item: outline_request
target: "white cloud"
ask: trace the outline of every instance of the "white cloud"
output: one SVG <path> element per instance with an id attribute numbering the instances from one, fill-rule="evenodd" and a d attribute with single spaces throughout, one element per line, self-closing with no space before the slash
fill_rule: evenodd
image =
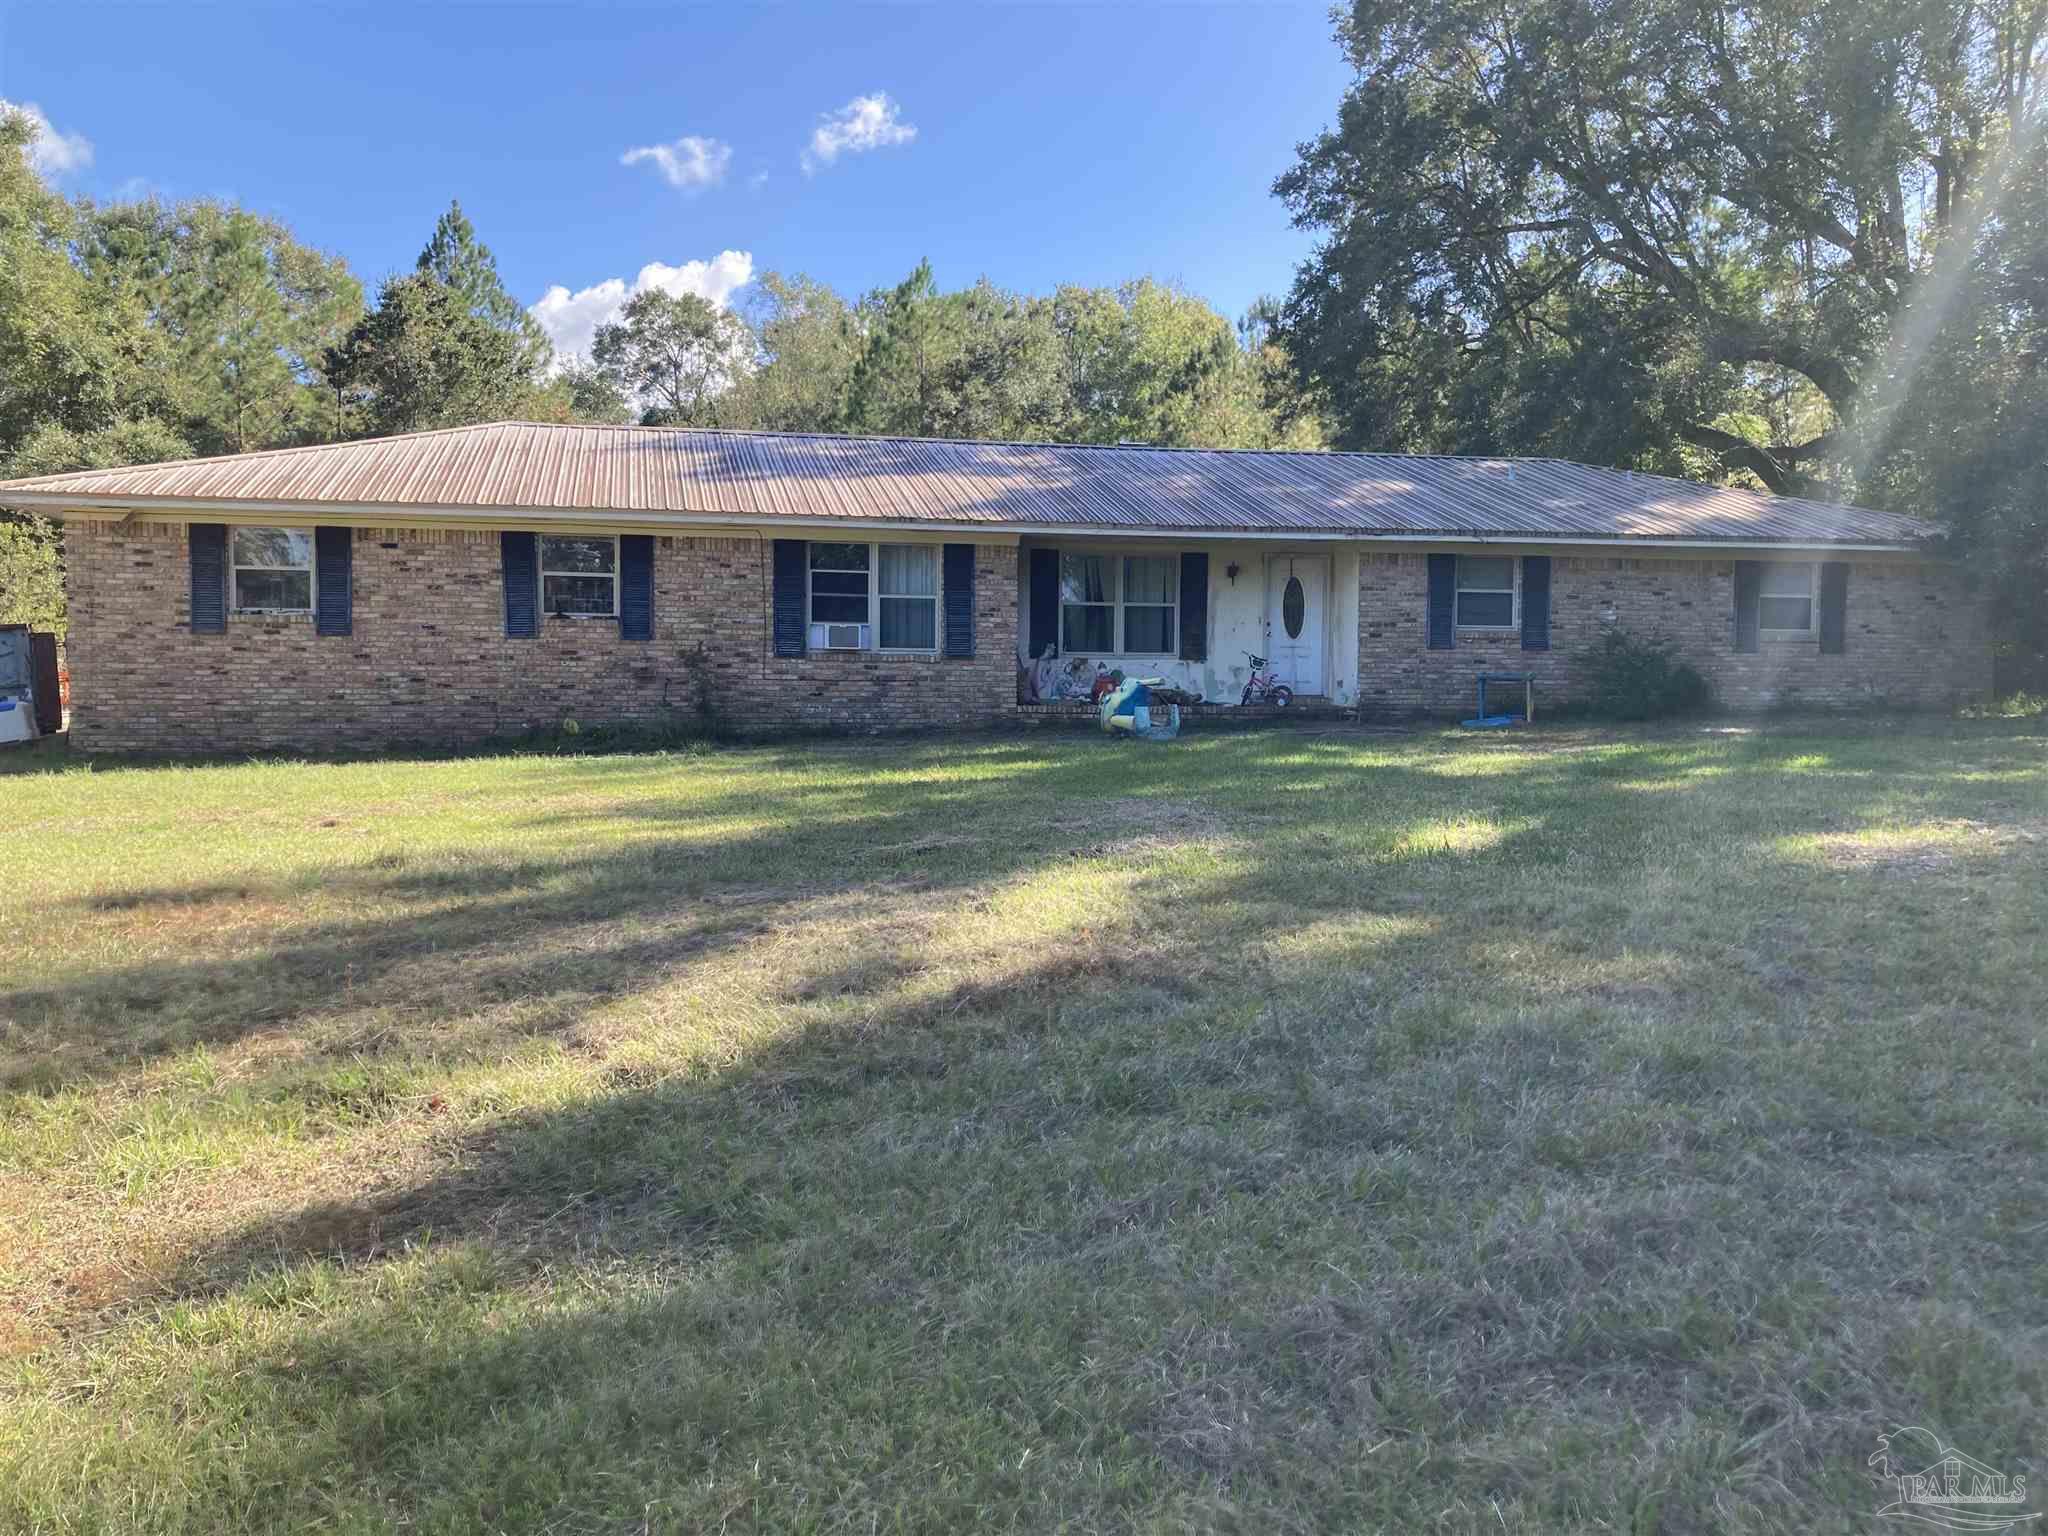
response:
<path id="1" fill-rule="evenodd" d="M 843 153 L 859 153 L 907 143 L 916 138 L 917 128 L 900 120 L 900 106 L 883 91 L 856 97 L 836 113 L 824 114 L 799 162 L 807 175 L 832 164 Z"/>
<path id="2" fill-rule="evenodd" d="M 687 191 L 716 185 L 723 181 L 732 157 L 732 146 L 714 138 L 685 135 L 672 143 L 630 148 L 621 157 L 621 164 L 629 166 L 645 162 L 654 163 L 670 186 Z"/>
<path id="3" fill-rule="evenodd" d="M 12 103 L 0 97 L 0 115 L 18 114 L 26 118 L 36 129 L 36 136 L 27 150 L 30 163 L 44 177 L 53 179 L 90 166 L 93 160 L 93 145 L 81 134 L 59 132 L 35 103 Z"/>
<path id="4" fill-rule="evenodd" d="M 573 293 L 563 285 L 552 285 L 529 310 L 548 335 L 558 355 L 588 357 L 597 328 L 615 319 L 631 297 L 653 288 L 675 295 L 695 294 L 723 308 L 732 294 L 752 281 L 753 261 L 749 252 L 727 250 L 710 260 L 693 260 L 676 267 L 655 261 L 644 266 L 630 285 L 617 276 Z"/>

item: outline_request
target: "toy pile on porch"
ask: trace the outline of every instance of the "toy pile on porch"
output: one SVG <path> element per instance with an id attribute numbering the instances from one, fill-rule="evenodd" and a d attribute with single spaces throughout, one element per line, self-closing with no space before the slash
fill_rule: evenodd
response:
<path id="1" fill-rule="evenodd" d="M 1099 708 L 1100 727 L 1108 734 L 1127 733 L 1141 740 L 1164 741 L 1176 738 L 1182 728 L 1179 703 L 1165 702 L 1163 718 L 1155 708 L 1153 702 L 1168 690 L 1163 679 L 1124 678 L 1100 699 Z"/>
<path id="2" fill-rule="evenodd" d="M 1200 703 L 1200 695 L 1171 684 L 1164 677 L 1130 678 L 1121 669 L 1083 657 L 1057 658 L 1050 644 L 1036 662 L 1019 664 L 1018 699 L 1021 704 L 1093 704 L 1105 731 L 1127 733 L 1146 740 L 1171 740 L 1180 733 L 1180 705 Z"/>

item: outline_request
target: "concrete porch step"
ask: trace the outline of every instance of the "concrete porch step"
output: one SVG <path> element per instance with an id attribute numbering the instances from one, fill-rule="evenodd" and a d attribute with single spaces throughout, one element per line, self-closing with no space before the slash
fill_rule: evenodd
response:
<path id="1" fill-rule="evenodd" d="M 1348 706 L 1338 706 L 1322 696 L 1299 696 L 1285 709 L 1267 705 L 1246 706 L 1222 703 L 1205 703 L 1181 706 L 1183 721 L 1230 726 L 1288 722 L 1303 723 L 1353 719 L 1356 711 Z M 1062 701 L 1053 703 L 1014 705 L 1015 713 L 1022 723 L 1049 725 L 1096 725 L 1099 720 L 1098 706 L 1081 701 Z"/>

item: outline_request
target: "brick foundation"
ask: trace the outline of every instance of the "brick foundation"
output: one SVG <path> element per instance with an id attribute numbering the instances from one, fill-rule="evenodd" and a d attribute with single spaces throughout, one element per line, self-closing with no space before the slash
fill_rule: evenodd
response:
<path id="1" fill-rule="evenodd" d="M 1667 638 L 1707 678 L 1722 709 L 1948 708 L 1989 691 L 1990 659 L 1983 602 L 1961 570 L 1928 562 L 1860 560 L 1851 563 L 1845 652 L 1823 656 L 1816 633 L 1793 641 L 1764 637 L 1756 653 L 1735 652 L 1732 559 L 1553 556 L 1550 651 L 1523 652 L 1518 632 L 1459 632 L 1454 650 L 1426 649 L 1426 553 L 1366 554 L 1360 558 L 1359 700 L 1365 717 L 1469 713 L 1476 701 L 1476 674 L 1482 671 L 1534 673 L 1539 709 L 1579 697 L 1573 663 L 1612 625 L 1644 638 Z"/>
<path id="2" fill-rule="evenodd" d="M 870 730 L 986 724 L 1010 718 L 1015 693 L 1016 550 L 1000 544 L 976 546 L 976 655 L 970 659 L 832 654 L 780 659 L 771 653 L 767 546 L 756 537 L 658 537 L 655 542 L 655 639 L 625 642 L 612 620 L 544 620 L 537 638 L 505 637 L 499 537 L 495 530 L 355 530 L 352 634 L 317 637 L 310 617 L 230 616 L 226 634 L 191 634 L 189 556 L 183 524 L 73 521 L 65 529 L 76 699 L 72 740 L 86 750 L 273 750 L 470 741 L 560 722 L 686 724 L 702 719 L 706 702 L 720 724 L 742 729 L 840 727 Z"/>

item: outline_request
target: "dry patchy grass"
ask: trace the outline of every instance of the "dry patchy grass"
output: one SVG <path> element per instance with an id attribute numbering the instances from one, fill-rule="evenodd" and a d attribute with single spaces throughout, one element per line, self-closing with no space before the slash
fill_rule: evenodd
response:
<path id="1" fill-rule="evenodd" d="M 2030 723 L 1946 729 L 1189 737 L 1165 750 L 1092 739 L 769 748 L 696 755 L 99 769 L 0 775 L 23 860 L 0 911 L 0 1524 L 25 1530 L 887 1528 L 1860 1530 L 1877 1502 L 1864 1463 L 1879 1428 L 1918 1421 L 2006 1471 L 2035 1473 L 2047 1419 L 2041 938 L 2048 915 L 2048 743 Z"/>

